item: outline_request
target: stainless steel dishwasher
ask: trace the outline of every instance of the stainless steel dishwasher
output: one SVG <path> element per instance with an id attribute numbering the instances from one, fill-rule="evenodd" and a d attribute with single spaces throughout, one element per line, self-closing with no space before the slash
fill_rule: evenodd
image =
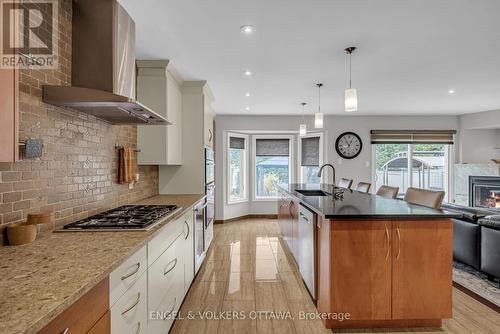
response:
<path id="1" fill-rule="evenodd" d="M 316 214 L 301 204 L 300 203 L 299 208 L 298 239 L 299 237 L 299 259 L 298 264 L 301 275 L 306 286 L 313 300 L 316 300 L 316 251 L 315 253 L 316 245 Z"/>

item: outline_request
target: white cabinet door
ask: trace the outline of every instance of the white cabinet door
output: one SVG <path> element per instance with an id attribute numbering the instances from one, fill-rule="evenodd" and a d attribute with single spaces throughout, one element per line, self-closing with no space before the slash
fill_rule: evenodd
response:
<path id="1" fill-rule="evenodd" d="M 138 72 L 137 77 L 137 100 L 151 108 L 172 123 L 171 125 L 141 126 L 137 125 L 137 145 L 141 150 L 138 154 L 138 164 L 143 165 L 151 164 L 158 165 L 181 165 L 183 161 L 182 150 L 182 97 L 180 80 L 174 75 L 171 63 L 165 60 L 138 60 L 137 63 Z"/>
<path id="2" fill-rule="evenodd" d="M 148 323 L 147 319 L 148 315 L 147 302 L 147 274 L 143 273 L 139 278 L 118 300 L 110 309 L 111 317 L 111 334 L 136 334 L 147 333 L 147 329 Z"/>
<path id="3" fill-rule="evenodd" d="M 184 294 L 186 294 L 190 287 L 195 275 L 194 260 L 194 216 L 193 210 L 189 210 L 182 218 L 184 224 L 185 230 L 183 236 L 184 239 L 183 242 L 184 247 L 183 258 L 185 274 L 184 279 Z"/>
<path id="4" fill-rule="evenodd" d="M 173 317 L 182 303 L 184 296 L 184 254 L 185 250 L 184 243 L 184 236 L 182 233 L 170 246 L 151 266 L 148 272 L 148 307 L 150 316 L 148 324 L 148 333 L 167 333 L 173 321 Z"/>

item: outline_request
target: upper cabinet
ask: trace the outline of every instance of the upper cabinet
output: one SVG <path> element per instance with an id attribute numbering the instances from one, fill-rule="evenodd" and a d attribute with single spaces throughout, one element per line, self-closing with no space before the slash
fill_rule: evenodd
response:
<path id="1" fill-rule="evenodd" d="M 18 107 L 18 97 L 19 87 L 18 83 L 19 74 L 17 69 L 0 69 L 0 153 L 0 162 L 14 162 L 19 160 L 18 139 L 19 114 Z"/>
<path id="2" fill-rule="evenodd" d="M 141 150 L 138 154 L 138 163 L 145 165 L 180 165 L 183 163 L 182 140 L 182 94 L 181 89 L 182 81 L 168 60 L 137 60 L 137 99 L 145 104 L 170 121 L 173 125 L 137 126 L 137 146 Z"/>

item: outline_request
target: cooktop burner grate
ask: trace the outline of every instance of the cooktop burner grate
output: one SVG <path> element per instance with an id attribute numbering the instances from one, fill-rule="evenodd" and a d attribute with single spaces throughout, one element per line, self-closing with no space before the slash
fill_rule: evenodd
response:
<path id="1" fill-rule="evenodd" d="M 174 212 L 179 208 L 177 205 L 125 205 L 78 221 L 64 226 L 64 229 L 69 230 L 75 230 L 124 229 L 140 230 L 148 228 Z"/>

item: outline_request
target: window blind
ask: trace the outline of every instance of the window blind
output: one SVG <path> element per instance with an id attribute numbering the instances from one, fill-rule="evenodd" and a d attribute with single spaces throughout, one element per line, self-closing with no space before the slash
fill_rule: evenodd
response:
<path id="1" fill-rule="evenodd" d="M 371 144 L 418 144 L 420 143 L 425 144 L 454 144 L 454 135 L 456 134 L 456 130 L 371 130 Z"/>
<path id="2" fill-rule="evenodd" d="M 229 146 L 231 149 L 245 149 L 245 140 L 244 138 L 236 137 L 230 137 L 230 141 Z"/>
<path id="3" fill-rule="evenodd" d="M 319 166 L 319 137 L 313 137 L 309 138 L 301 138 L 301 166 Z"/>
<path id="4" fill-rule="evenodd" d="M 271 138 L 273 139 L 256 139 L 256 156 L 289 156 L 289 139 L 277 139 Z"/>

